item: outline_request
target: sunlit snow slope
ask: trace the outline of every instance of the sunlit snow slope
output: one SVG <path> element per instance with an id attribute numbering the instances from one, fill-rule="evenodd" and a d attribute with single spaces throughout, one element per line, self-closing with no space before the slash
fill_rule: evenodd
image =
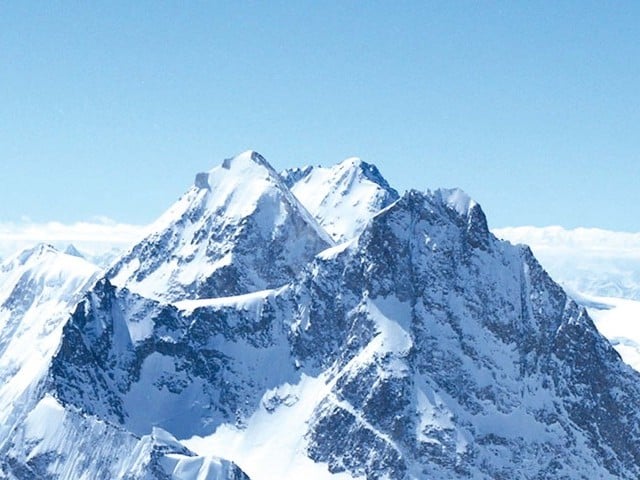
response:
<path id="1" fill-rule="evenodd" d="M 319 251 L 332 244 L 331 239 L 292 194 L 272 167 L 257 152 L 247 151 L 233 158 L 225 160 L 222 165 L 196 176 L 195 183 L 151 228 L 152 233 L 131 249 L 107 274 L 113 283 L 150 298 L 172 301 L 233 295 L 280 286 L 286 283 Z"/>
<path id="2" fill-rule="evenodd" d="M 306 167 L 287 170 L 281 174 L 293 193 L 334 239 L 338 243 L 355 238 L 364 228 L 369 220 L 378 212 L 399 198 L 398 194 L 381 175 L 376 167 L 357 158 L 348 158 L 334 167 Z"/>

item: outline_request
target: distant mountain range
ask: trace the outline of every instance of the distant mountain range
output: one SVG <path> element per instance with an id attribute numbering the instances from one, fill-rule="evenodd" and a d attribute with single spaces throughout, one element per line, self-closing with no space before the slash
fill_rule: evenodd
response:
<path id="1" fill-rule="evenodd" d="M 3 261 L 0 272 L 0 479 L 353 479 L 639 478 L 640 470 L 640 374 L 626 364 L 597 329 L 582 304 L 603 313 L 609 310 L 594 296 L 567 295 L 540 264 L 528 247 L 501 241 L 489 231 L 482 207 L 457 188 L 398 194 L 374 166 L 353 158 L 332 167 L 306 167 L 277 173 L 259 153 L 247 151 L 196 177 L 188 191 L 149 229 L 147 235 L 100 271 L 73 249 L 65 253 L 43 244 Z M 499 235 L 518 241 L 516 232 L 498 231 Z M 559 280 L 572 276 L 567 269 L 559 270 Z"/>
<path id="2" fill-rule="evenodd" d="M 525 243 L 530 246 L 536 256 L 549 272 L 553 278 L 570 291 L 596 296 L 625 298 L 640 301 L 640 233 L 613 232 L 594 228 L 581 228 L 570 230 L 559 227 L 516 227 L 497 229 L 493 231 L 497 236 L 515 243 Z"/>
<path id="3" fill-rule="evenodd" d="M 640 233 L 614 232 L 590 228 L 567 230 L 560 227 L 518 227 L 493 230 L 497 236 L 514 242 L 528 244 L 547 271 L 582 305 L 588 309 L 600 332 L 606 336 L 627 363 L 640 371 Z"/>

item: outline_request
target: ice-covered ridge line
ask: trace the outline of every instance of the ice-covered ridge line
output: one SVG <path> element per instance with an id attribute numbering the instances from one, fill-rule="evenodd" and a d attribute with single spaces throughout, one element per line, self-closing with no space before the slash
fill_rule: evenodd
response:
<path id="1" fill-rule="evenodd" d="M 195 455 L 166 431 L 155 427 L 150 434 L 139 437 L 90 415 L 84 415 L 72 408 L 66 407 L 50 394 L 45 394 L 17 429 L 18 442 L 10 447 L 5 459 L 0 459 L 0 477 L 7 474 L 3 460 L 8 460 L 9 473 L 13 471 L 21 478 L 47 478 L 51 476 L 65 480 L 92 480 L 96 478 L 124 479 L 170 478 L 176 480 L 247 480 L 247 478 L 234 464 L 216 457 L 204 457 Z M 47 463 L 40 460 L 54 455 L 62 457 L 65 461 Z M 14 471 L 18 459 L 26 464 Z"/>
<path id="2" fill-rule="evenodd" d="M 291 193 L 282 178 L 263 156 L 253 150 L 248 150 L 236 156 L 225 159 L 221 164 L 206 172 L 197 173 L 193 187 L 150 227 L 149 231 L 154 232 L 164 229 L 184 216 L 188 208 L 195 203 L 201 203 L 202 207 L 211 210 L 220 210 L 229 220 L 245 218 L 255 210 L 262 195 L 274 188 L 284 195 L 286 201 L 296 209 L 315 230 L 318 235 L 329 244 L 333 243 L 329 236 Z"/>
<path id="3" fill-rule="evenodd" d="M 252 162 L 257 166 L 265 168 L 273 178 L 277 178 L 280 176 L 264 157 L 257 152 L 252 150 L 248 150 L 236 156 L 224 159 L 221 165 L 208 172 L 201 172 L 197 174 L 194 184 L 196 187 L 201 188 L 212 189 L 209 183 L 209 176 L 211 173 L 219 168 L 230 170 L 236 167 L 238 163 Z"/>
<path id="4" fill-rule="evenodd" d="M 332 239 L 291 192 L 282 179 L 265 158 L 253 151 L 246 151 L 222 163 L 205 174 L 197 174 L 195 183 L 151 228 L 152 233 L 135 246 L 109 271 L 108 275 L 113 284 L 149 298 L 167 302 L 225 297 L 279 287 L 293 280 L 296 275 L 315 254 L 334 244 Z"/>
<path id="5" fill-rule="evenodd" d="M 6 433 L 19 423 L 24 410 L 30 408 L 34 396 L 49 367 L 49 363 L 60 343 L 63 326 L 80 298 L 94 283 L 102 272 L 99 268 L 81 258 L 60 252 L 50 245 L 41 244 L 17 254 L 5 261 L 0 267 L 0 445 L 6 438 Z"/>

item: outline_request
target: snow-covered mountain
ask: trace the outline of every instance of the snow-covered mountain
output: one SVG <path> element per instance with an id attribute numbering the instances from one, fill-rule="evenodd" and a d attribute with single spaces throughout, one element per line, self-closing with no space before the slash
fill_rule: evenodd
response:
<path id="1" fill-rule="evenodd" d="M 293 193 L 337 243 L 355 238 L 364 228 L 369 220 L 378 212 L 399 198 L 397 191 L 390 186 L 375 166 L 367 163 L 358 158 L 349 158 L 333 167 L 310 167 L 296 168 L 284 171 L 281 175 Z"/>
<path id="2" fill-rule="evenodd" d="M 197 456 L 165 431 L 154 427 L 147 435 L 139 437 L 100 419 L 78 411 L 69 405 L 64 405 L 47 393 L 42 397 L 14 431 L 8 444 L 3 447 L 3 455 L 0 459 L 0 478 L 25 480 L 38 479 L 73 479 L 82 480 L 109 479 L 154 480 L 160 479 L 191 480 L 248 480 L 247 476 L 234 464 L 218 458 Z"/>
<path id="3" fill-rule="evenodd" d="M 410 191 L 398 197 L 374 168 L 349 160 L 331 169 L 306 169 L 278 175 L 260 155 L 248 151 L 197 177 L 195 184 L 156 224 L 154 232 L 120 259 L 114 268 L 88 290 L 60 330 L 58 346 L 14 427 L 0 438 L 0 478 L 247 478 L 262 480 L 276 478 L 353 479 L 639 478 L 640 469 L 640 375 L 624 363 L 584 311 L 546 273 L 528 248 L 500 241 L 489 232 L 482 208 L 460 190 Z M 337 246 L 322 228 L 331 228 Z"/>
<path id="4" fill-rule="evenodd" d="M 98 268 L 79 258 L 58 251 L 49 245 L 39 244 L 8 259 L 0 265 L 0 444 L 19 419 L 25 405 L 45 373 L 60 341 L 63 326 L 72 310 L 101 272 Z"/>
<path id="5" fill-rule="evenodd" d="M 76 255 L 60 252 L 50 245 L 40 244 L 8 259 L 0 265 L 0 479 L 92 479 L 106 478 L 148 479 L 171 478 L 188 480 L 205 479 L 241 480 L 247 478 L 241 470 L 230 462 L 213 457 L 197 456 L 165 431 L 154 428 L 141 437 L 94 416 L 87 415 L 70 404 L 62 404 L 54 395 L 50 383 L 53 359 L 64 342 L 63 330 L 77 304 L 103 273 L 99 268 Z"/>
<path id="6" fill-rule="evenodd" d="M 248 151 L 224 162 L 209 172 L 197 174 L 193 187 L 157 221 L 151 229 L 152 233 L 135 246 L 109 271 L 112 283 L 151 298 L 174 301 L 179 300 L 236 295 L 281 285 L 290 280 L 316 253 L 332 244 L 330 238 L 292 194 L 275 170 L 256 152 Z"/>
<path id="7" fill-rule="evenodd" d="M 98 217 L 91 220 L 69 224 L 63 224 L 59 222 L 36 223 L 26 220 L 17 223 L 11 222 L 0 222 L 0 261 L 5 260 L 19 252 L 30 248 L 39 243 L 46 243 L 61 251 L 72 250 L 86 259 L 102 268 L 106 268 L 127 249 L 142 238 L 146 230 L 146 226 L 117 223 L 107 218 Z"/>

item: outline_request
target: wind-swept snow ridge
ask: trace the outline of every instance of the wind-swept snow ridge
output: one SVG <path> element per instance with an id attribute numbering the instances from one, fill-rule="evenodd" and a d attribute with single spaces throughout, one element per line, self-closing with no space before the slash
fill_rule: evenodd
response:
<path id="1" fill-rule="evenodd" d="M 306 207 L 337 243 L 355 238 L 364 228 L 371 217 L 397 199 L 399 195 L 382 176 L 375 166 L 354 157 L 347 159 L 333 167 L 307 167 L 288 170 L 282 173 L 282 177 L 302 204 Z"/>
<path id="2" fill-rule="evenodd" d="M 256 152 L 248 151 L 224 162 L 207 173 L 198 173 L 194 186 L 153 225 L 151 234 L 134 247 L 107 273 L 112 283 L 148 297 L 166 301 L 219 297 L 278 287 L 291 281 L 304 265 L 317 253 L 333 243 L 331 239 L 294 197 L 279 176 L 263 157 Z"/>

